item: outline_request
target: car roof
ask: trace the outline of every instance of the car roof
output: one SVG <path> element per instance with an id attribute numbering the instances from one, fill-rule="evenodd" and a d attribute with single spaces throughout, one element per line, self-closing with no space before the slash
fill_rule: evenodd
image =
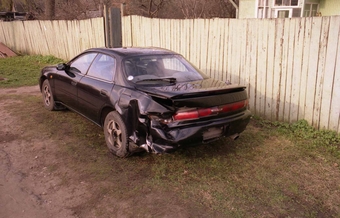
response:
<path id="1" fill-rule="evenodd" d="M 118 55 L 122 57 L 136 56 L 141 55 L 152 55 L 171 54 L 177 54 L 177 53 L 170 50 L 165 49 L 161 48 L 153 47 L 123 47 L 119 48 L 94 48 L 86 50 L 86 52 L 92 51 L 99 52 L 105 52 L 103 53 Z"/>

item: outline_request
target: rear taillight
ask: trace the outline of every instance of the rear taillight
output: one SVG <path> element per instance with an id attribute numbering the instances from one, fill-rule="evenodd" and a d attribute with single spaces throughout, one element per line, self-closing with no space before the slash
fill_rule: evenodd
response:
<path id="1" fill-rule="evenodd" d="M 174 121 L 182 120 L 186 120 L 195 119 L 208 116 L 215 115 L 220 113 L 224 113 L 238 110 L 247 106 L 248 104 L 248 100 L 244 100 L 244 101 L 237 102 L 220 106 L 215 107 L 198 109 L 182 111 L 177 112 L 173 117 Z"/>

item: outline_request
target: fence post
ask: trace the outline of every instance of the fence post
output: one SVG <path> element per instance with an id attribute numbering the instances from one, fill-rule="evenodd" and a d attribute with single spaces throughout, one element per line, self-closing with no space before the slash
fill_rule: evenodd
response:
<path id="1" fill-rule="evenodd" d="M 108 8 L 104 5 L 104 11 L 105 31 L 105 46 L 111 48 L 118 47 L 122 47 L 122 25 L 121 12 L 119 8 Z"/>

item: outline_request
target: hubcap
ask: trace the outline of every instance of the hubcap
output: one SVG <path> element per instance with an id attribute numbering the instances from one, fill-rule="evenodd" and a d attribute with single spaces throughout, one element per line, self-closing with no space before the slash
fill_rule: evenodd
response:
<path id="1" fill-rule="evenodd" d="M 122 145 L 122 132 L 118 124 L 113 120 L 112 120 L 108 123 L 107 127 L 107 131 L 109 135 L 108 140 L 111 145 L 117 148 L 120 148 Z"/>
<path id="2" fill-rule="evenodd" d="M 45 105 L 49 106 L 51 102 L 51 94 L 48 86 L 46 85 L 44 88 L 43 93 L 44 91 L 44 99 Z"/>

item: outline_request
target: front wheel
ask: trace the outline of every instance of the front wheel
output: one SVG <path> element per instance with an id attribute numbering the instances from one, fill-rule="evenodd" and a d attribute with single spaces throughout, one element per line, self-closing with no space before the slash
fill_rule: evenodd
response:
<path id="1" fill-rule="evenodd" d="M 46 109 L 52 111 L 56 109 L 55 106 L 55 102 L 53 96 L 53 95 L 49 81 L 47 80 L 48 79 L 44 80 L 42 87 L 43 102 Z"/>
<path id="2" fill-rule="evenodd" d="M 114 154 L 119 157 L 127 157 L 130 155 L 128 143 L 128 139 L 126 126 L 121 117 L 116 111 L 111 111 L 106 117 L 104 123 L 104 131 L 105 139 L 108 149 Z"/>

